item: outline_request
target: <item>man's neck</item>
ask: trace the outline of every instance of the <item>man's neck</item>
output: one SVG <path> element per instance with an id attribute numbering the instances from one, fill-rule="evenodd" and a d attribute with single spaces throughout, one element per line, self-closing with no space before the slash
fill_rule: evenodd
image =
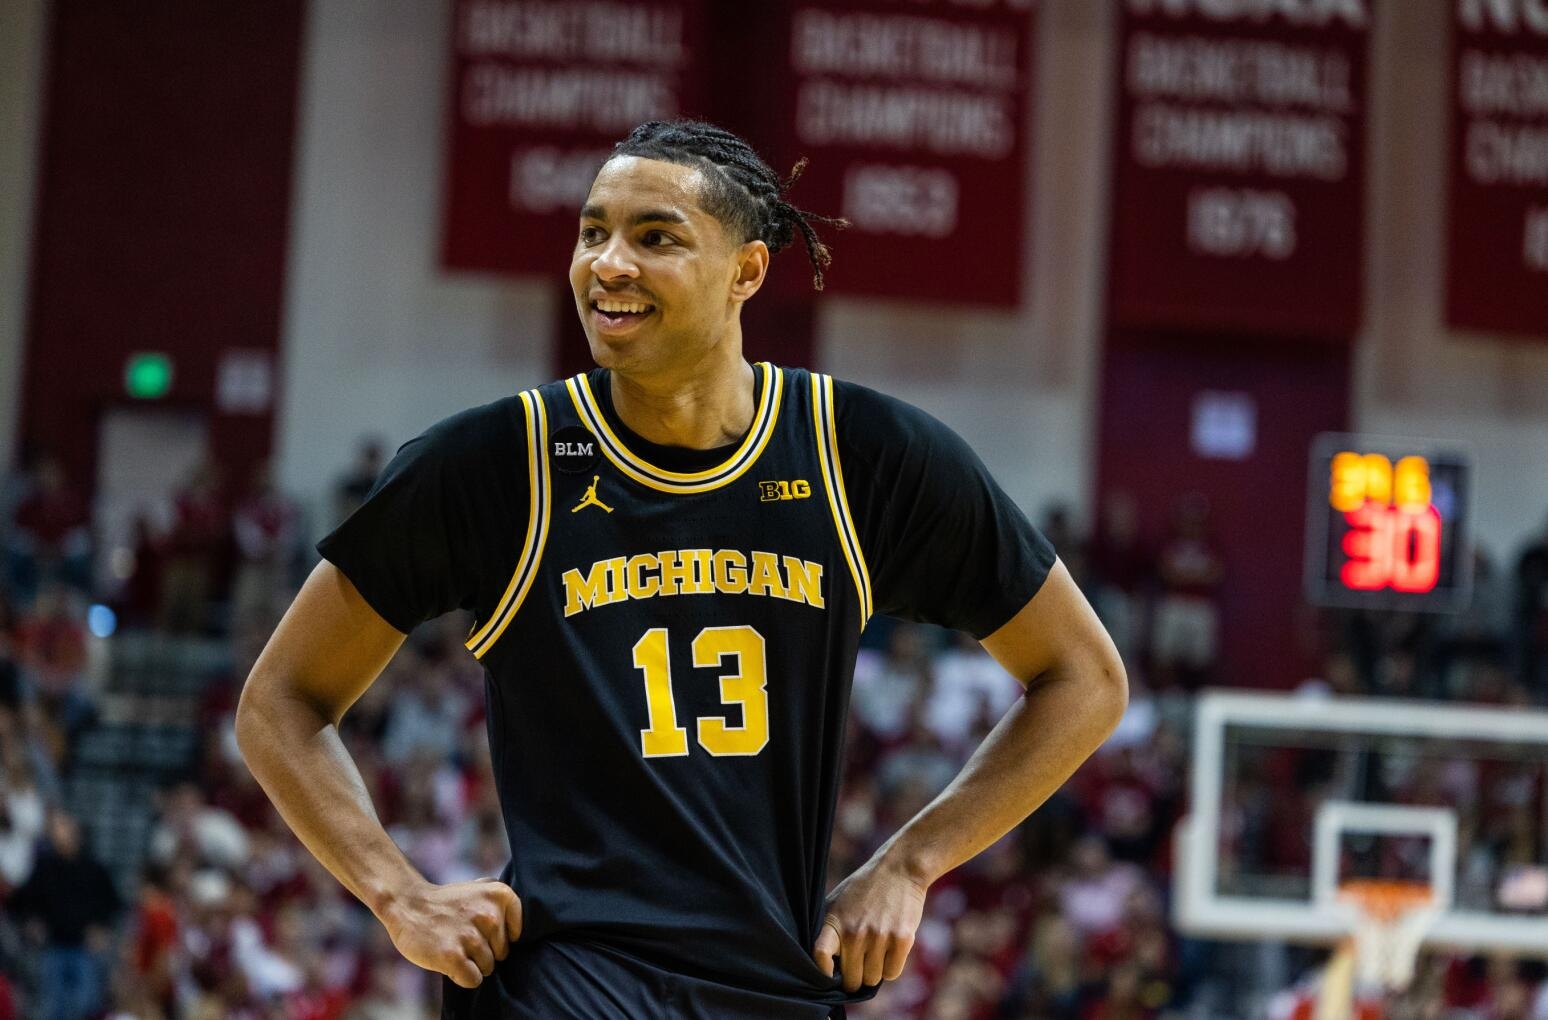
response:
<path id="1" fill-rule="evenodd" d="M 688 371 L 645 377 L 613 371 L 609 373 L 611 398 L 617 415 L 629 429 L 654 444 L 707 450 L 737 441 L 750 428 L 754 415 L 754 369 L 737 351 L 735 356 L 697 365 Z"/>

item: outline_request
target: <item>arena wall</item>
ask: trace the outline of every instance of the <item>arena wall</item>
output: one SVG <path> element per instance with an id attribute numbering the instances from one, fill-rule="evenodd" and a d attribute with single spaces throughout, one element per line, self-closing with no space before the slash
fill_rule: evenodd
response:
<path id="1" fill-rule="evenodd" d="M 447 15 L 441 6 L 404 0 L 313 0 L 308 15 L 277 438 L 281 481 L 324 517 L 328 487 L 363 433 L 377 433 L 393 447 L 445 414 L 544 380 L 552 373 L 553 297 L 546 283 L 441 273 L 437 267 Z M 1102 299 L 1106 201 L 1106 152 L 1111 124 L 1111 12 L 1082 0 L 1045 0 L 1038 49 L 1031 244 L 1024 313 L 962 312 L 851 299 L 825 299 L 817 328 L 821 367 L 921 404 L 964 434 L 1016 498 L 1032 509 L 1057 498 L 1087 510 Z M 1478 451 L 1478 525 L 1486 547 L 1507 554 L 1538 527 L 1548 491 L 1548 344 L 1452 331 L 1442 326 L 1447 72 L 1444 58 L 1448 0 L 1376 5 L 1365 328 L 1357 340 L 1353 420 L 1362 430 L 1466 440 Z M 15 390 L 22 345 L 44 24 L 43 0 L 21 0 L 0 12 L 0 178 L 12 185 L 0 191 L 0 448 L 14 449 Z"/>

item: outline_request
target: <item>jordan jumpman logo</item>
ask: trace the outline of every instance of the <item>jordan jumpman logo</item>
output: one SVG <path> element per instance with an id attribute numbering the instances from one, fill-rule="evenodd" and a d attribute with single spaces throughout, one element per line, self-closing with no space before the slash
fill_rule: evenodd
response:
<path id="1" fill-rule="evenodd" d="M 587 489 L 582 499 L 571 511 L 573 513 L 577 512 L 587 506 L 598 506 L 608 513 L 613 512 L 613 508 L 602 502 L 597 496 L 596 491 L 600 476 L 594 474 L 592 483 Z"/>

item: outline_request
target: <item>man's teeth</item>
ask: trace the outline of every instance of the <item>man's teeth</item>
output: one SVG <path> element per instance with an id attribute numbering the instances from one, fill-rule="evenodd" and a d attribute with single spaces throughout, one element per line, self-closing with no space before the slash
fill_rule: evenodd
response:
<path id="1" fill-rule="evenodd" d="M 643 313 L 651 307 L 647 304 L 612 301 L 599 301 L 596 302 L 597 310 L 611 314 L 620 313 Z"/>

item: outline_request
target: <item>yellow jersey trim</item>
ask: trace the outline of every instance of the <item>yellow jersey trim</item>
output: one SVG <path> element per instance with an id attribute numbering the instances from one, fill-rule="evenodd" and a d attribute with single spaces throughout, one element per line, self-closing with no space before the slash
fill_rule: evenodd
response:
<path id="1" fill-rule="evenodd" d="M 842 550 L 856 587 L 862 630 L 872 615 L 873 605 L 869 573 L 848 504 L 837 443 L 831 377 L 811 372 L 813 418 L 816 441 L 825 490 Z"/>
<path id="2" fill-rule="evenodd" d="M 521 606 L 535 579 L 549 529 L 551 501 L 551 479 L 548 455 L 548 424 L 545 405 L 537 390 L 520 393 L 526 424 L 530 502 L 529 518 L 520 559 L 502 597 L 491 617 L 466 640 L 466 647 L 480 659 L 501 636 Z"/>
<path id="3" fill-rule="evenodd" d="M 774 433 L 782 403 L 784 383 L 783 371 L 766 363 L 758 363 L 757 369 L 763 372 L 764 386 L 752 427 L 735 453 L 721 464 L 703 471 L 688 473 L 671 472 L 651 464 L 629 450 L 608 425 L 583 372 L 566 381 L 566 386 L 581 421 L 597 438 L 604 454 L 626 476 L 648 487 L 669 493 L 686 494 L 706 492 L 726 485 L 740 477 L 756 462 Z"/>

